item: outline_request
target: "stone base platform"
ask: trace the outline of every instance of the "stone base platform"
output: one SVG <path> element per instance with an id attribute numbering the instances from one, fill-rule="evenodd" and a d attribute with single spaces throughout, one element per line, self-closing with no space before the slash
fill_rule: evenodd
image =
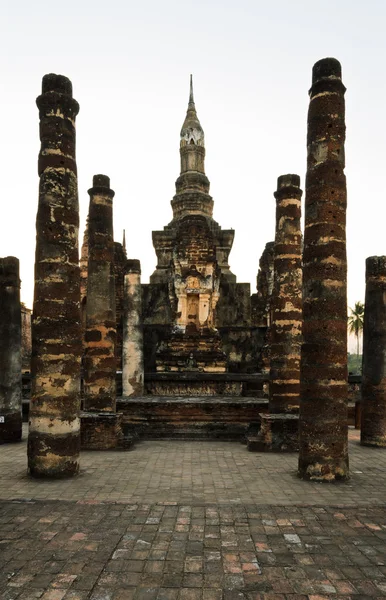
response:
<path id="1" fill-rule="evenodd" d="M 259 433 L 256 435 L 247 436 L 247 447 L 250 452 L 295 452 L 299 451 L 298 429 L 299 427 L 299 415 L 291 414 L 263 414 L 259 415 L 261 426 Z"/>
<path id="2" fill-rule="evenodd" d="M 268 411 L 268 400 L 262 398 L 223 396 L 200 397 L 170 396 L 145 396 L 143 397 L 125 397 L 117 398 L 117 408 L 123 415 L 122 427 L 126 435 L 131 433 L 146 439 L 167 438 L 216 440 L 221 439 L 245 441 L 245 436 L 251 422 L 259 422 L 259 414 Z"/>
<path id="3" fill-rule="evenodd" d="M 122 414 L 109 412 L 81 412 L 81 450 L 107 450 L 122 448 Z"/>
<path id="4" fill-rule="evenodd" d="M 10 412 L 3 409 L 0 413 L 0 444 L 10 443 L 15 442 L 20 442 L 22 438 L 22 415 L 21 410 L 14 412 Z"/>

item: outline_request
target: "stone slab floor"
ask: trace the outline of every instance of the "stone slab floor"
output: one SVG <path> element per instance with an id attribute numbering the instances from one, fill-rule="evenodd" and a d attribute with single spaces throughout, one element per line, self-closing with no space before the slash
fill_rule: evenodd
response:
<path id="1" fill-rule="evenodd" d="M 296 478 L 297 455 L 250 454 L 244 445 L 231 442 L 161 441 L 140 442 L 129 452 L 83 452 L 81 458 L 82 472 L 76 479 L 58 482 L 29 479 L 26 474 L 26 441 L 16 445 L 0 446 L 0 599 L 5 600 L 85 600 L 282 600 L 363 599 L 386 598 L 386 450 L 363 448 L 358 444 L 358 432 L 350 430 L 350 450 L 351 480 L 343 484 L 322 484 L 302 482 Z"/>

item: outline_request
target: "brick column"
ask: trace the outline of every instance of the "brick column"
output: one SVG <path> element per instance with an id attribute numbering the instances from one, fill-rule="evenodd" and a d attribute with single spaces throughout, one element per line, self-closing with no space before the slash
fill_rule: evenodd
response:
<path id="1" fill-rule="evenodd" d="M 349 476 L 347 438 L 347 346 L 346 237 L 346 179 L 344 173 L 345 110 L 344 97 L 345 89 L 341 77 L 341 65 L 335 58 L 325 58 L 314 64 L 308 117 L 306 194 L 305 205 L 305 224 L 303 266 L 303 341 L 301 360 L 300 444 L 299 474 L 302 478 L 323 481 L 345 479 Z"/>
<path id="2" fill-rule="evenodd" d="M 269 408 L 270 414 L 283 413 L 297 413 L 299 408 L 300 376 L 300 359 L 302 324 L 302 253 L 301 242 L 302 238 L 300 221 L 301 213 L 301 200 L 300 177 L 296 175 L 284 175 L 278 178 L 277 190 L 274 195 L 276 199 L 276 229 L 274 251 L 274 287 L 272 303 L 270 385 Z"/>
<path id="3" fill-rule="evenodd" d="M 19 260 L 14 257 L 0 258 L 0 396 L 0 444 L 8 442 L 16 442 L 21 440 L 22 434 L 22 383 L 21 374 L 22 364 L 21 341 L 21 313 L 19 267 Z"/>
<path id="4" fill-rule="evenodd" d="M 80 366 L 82 347 L 80 319 L 80 286 L 78 240 L 79 219 L 78 206 L 77 171 L 75 156 L 75 119 L 80 107 L 72 95 L 72 85 L 69 79 L 60 75 L 50 74 L 43 77 L 42 94 L 36 99 L 39 110 L 41 148 L 38 165 L 40 179 L 38 212 L 36 226 L 37 230 L 32 335 L 32 379 L 28 449 L 28 463 L 30 475 L 41 477 L 63 477 L 77 474 L 79 467 L 80 433 Z"/>
<path id="5" fill-rule="evenodd" d="M 143 351 L 142 307 L 141 270 L 139 260 L 127 260 L 124 281 L 124 310 L 123 333 L 123 347 L 122 376 L 123 396 L 142 396 L 144 392 L 144 374 Z"/>
<path id="6" fill-rule="evenodd" d="M 108 411 L 115 412 L 116 406 L 116 372 L 115 349 L 116 330 L 115 311 L 114 245 L 113 236 L 113 202 L 114 192 L 110 187 L 110 179 L 104 175 L 95 175 L 93 179 L 93 187 L 89 190 L 90 198 L 88 221 L 88 266 L 85 343 L 84 370 L 84 407 L 86 411 Z"/>
<path id="7" fill-rule="evenodd" d="M 363 339 L 362 403 L 361 426 L 361 443 L 367 446 L 386 447 L 386 256 L 366 258 L 366 288 L 364 322 Z"/>

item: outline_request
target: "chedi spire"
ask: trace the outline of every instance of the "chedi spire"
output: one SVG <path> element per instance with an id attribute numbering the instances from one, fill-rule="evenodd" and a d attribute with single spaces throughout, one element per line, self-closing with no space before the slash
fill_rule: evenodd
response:
<path id="1" fill-rule="evenodd" d="M 180 145 L 181 147 L 188 145 L 205 146 L 204 132 L 197 115 L 194 99 L 193 88 L 193 82 L 192 75 L 190 75 L 190 90 L 188 107 L 186 117 L 183 124 L 180 135 Z M 204 166 L 202 162 L 202 172 L 204 172 Z M 182 167 L 180 172 L 183 172 Z"/>

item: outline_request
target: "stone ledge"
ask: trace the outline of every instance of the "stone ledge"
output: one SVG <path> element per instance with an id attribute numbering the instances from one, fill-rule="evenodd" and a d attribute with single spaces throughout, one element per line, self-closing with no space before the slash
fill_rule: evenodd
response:
<path id="1" fill-rule="evenodd" d="M 116 449 L 120 447 L 123 436 L 122 431 L 122 413 L 104 412 L 82 412 L 80 416 L 81 422 L 81 450 L 105 450 Z"/>
<path id="2" fill-rule="evenodd" d="M 298 434 L 299 426 L 299 415 L 282 413 L 276 414 L 268 414 L 260 413 L 259 417 L 261 424 L 260 432 L 256 435 L 247 436 L 247 447 L 250 452 L 299 452 L 299 446 Z"/>

